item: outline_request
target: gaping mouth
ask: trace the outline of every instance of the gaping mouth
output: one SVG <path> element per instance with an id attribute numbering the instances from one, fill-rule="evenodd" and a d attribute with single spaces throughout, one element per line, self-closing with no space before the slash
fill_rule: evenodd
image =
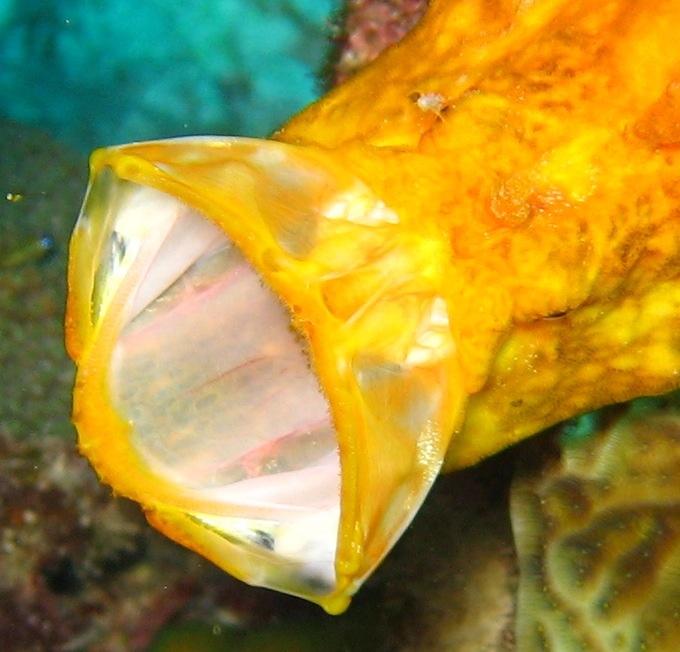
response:
<path id="1" fill-rule="evenodd" d="M 70 245 L 67 344 L 78 369 L 73 401 L 80 446 L 102 477 L 120 493 L 141 503 L 153 525 L 245 581 L 309 598 L 338 613 L 410 522 L 437 474 L 463 397 L 456 380 L 460 374 L 443 285 L 445 257 L 439 238 L 415 225 L 406 226 L 366 185 L 324 153 L 266 140 L 204 138 L 136 144 L 97 152 L 93 157 L 90 189 Z"/>
<path id="2" fill-rule="evenodd" d="M 296 574 L 317 589 L 327 593 L 335 583 L 334 563 L 340 505 L 340 463 L 329 408 L 310 366 L 303 338 L 292 329 L 290 315 L 221 229 L 177 199 L 147 187 L 127 183 L 103 258 L 107 273 L 115 275 L 117 266 L 126 267 L 126 282 L 133 289 L 126 298 L 120 330 L 114 346 L 110 377 L 112 405 L 131 426 L 130 441 L 150 470 L 182 486 L 185 491 L 224 506 L 223 512 L 193 516 L 238 546 L 256 547 L 264 556 L 273 552 L 281 563 L 296 567 Z"/>

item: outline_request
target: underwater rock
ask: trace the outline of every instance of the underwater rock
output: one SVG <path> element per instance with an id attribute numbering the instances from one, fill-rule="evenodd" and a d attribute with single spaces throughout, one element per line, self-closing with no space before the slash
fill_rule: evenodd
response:
<path id="1" fill-rule="evenodd" d="M 79 202 L 86 173 L 86 161 L 83 157 L 56 143 L 39 131 L 0 119 L 0 135 L 4 150 L 0 158 L 0 321 L 2 332 L 0 339 L 0 368 L 6 374 L 0 399 L 0 433 L 13 437 L 38 439 L 57 435 L 70 436 L 73 429 L 63 412 L 70 402 L 68 387 L 72 383 L 73 373 L 65 355 L 62 336 L 65 287 L 64 279 L 68 238 L 73 221 L 72 212 Z"/>
<path id="2" fill-rule="evenodd" d="M 338 40 L 337 60 L 334 64 L 333 80 L 335 84 L 341 83 L 373 60 L 387 47 L 399 41 L 412 29 L 422 16 L 427 6 L 427 0 L 349 0 L 345 3 L 343 24 Z"/>

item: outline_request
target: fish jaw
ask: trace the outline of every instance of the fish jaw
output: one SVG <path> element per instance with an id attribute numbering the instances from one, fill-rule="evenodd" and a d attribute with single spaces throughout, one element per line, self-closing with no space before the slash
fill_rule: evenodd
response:
<path id="1" fill-rule="evenodd" d="M 464 402 L 445 282 L 448 260 L 444 243 L 425 230 L 405 229 L 398 215 L 366 185 L 318 150 L 269 141 L 233 138 L 195 138 L 137 144 L 94 152 L 90 186 L 71 241 L 66 345 L 78 368 L 73 402 L 80 449 L 116 492 L 140 502 L 153 526 L 247 582 L 306 597 L 334 614 L 346 609 L 349 599 L 409 524 L 439 471 Z"/>

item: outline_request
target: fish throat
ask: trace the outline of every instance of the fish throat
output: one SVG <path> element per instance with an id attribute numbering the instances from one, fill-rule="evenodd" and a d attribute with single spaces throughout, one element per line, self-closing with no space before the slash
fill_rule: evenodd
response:
<path id="1" fill-rule="evenodd" d="M 125 267 L 128 292 L 110 369 L 111 398 L 116 411 L 130 423 L 132 445 L 151 471 L 170 479 L 193 495 L 224 507 L 222 512 L 197 514 L 192 517 L 234 545 L 256 549 L 259 554 L 276 556 L 277 563 L 292 570 L 312 588 L 328 591 L 334 582 L 334 564 L 340 504 L 340 462 L 329 407 L 312 370 L 303 339 L 292 327 L 289 313 L 223 231 L 181 201 L 152 188 L 126 183 L 101 264 L 115 277 L 117 267 Z"/>

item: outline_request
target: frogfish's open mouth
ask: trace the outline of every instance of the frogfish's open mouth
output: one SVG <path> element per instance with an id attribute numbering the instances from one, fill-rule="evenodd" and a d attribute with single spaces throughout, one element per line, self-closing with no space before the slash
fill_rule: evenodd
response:
<path id="1" fill-rule="evenodd" d="M 182 485 L 186 491 L 224 505 L 224 514 L 194 514 L 195 519 L 233 544 L 252 548 L 263 557 L 275 553 L 283 574 L 293 569 L 310 591 L 317 588 L 327 591 L 334 585 L 334 564 L 340 501 L 340 463 L 328 405 L 311 370 L 302 339 L 291 329 L 289 314 L 225 234 L 219 228 L 176 199 L 147 187 L 127 187 L 106 257 L 115 265 L 131 246 L 138 252 L 127 273 L 132 288 L 113 352 L 110 380 L 113 406 L 130 422 L 132 445 L 152 470 Z M 147 223 L 140 240 L 139 223 Z"/>
<path id="2" fill-rule="evenodd" d="M 409 523 L 439 469 L 452 427 L 447 421 L 458 395 L 449 387 L 456 374 L 447 305 L 437 286 L 438 251 L 424 236 L 403 233 L 397 217 L 359 181 L 322 160 L 278 143 L 240 139 L 190 139 L 128 146 L 94 153 L 91 185 L 71 245 L 66 343 L 78 365 L 73 416 L 79 431 L 80 447 L 115 490 L 140 502 L 154 526 L 244 580 L 313 599 L 330 611 L 339 611 Z"/>

